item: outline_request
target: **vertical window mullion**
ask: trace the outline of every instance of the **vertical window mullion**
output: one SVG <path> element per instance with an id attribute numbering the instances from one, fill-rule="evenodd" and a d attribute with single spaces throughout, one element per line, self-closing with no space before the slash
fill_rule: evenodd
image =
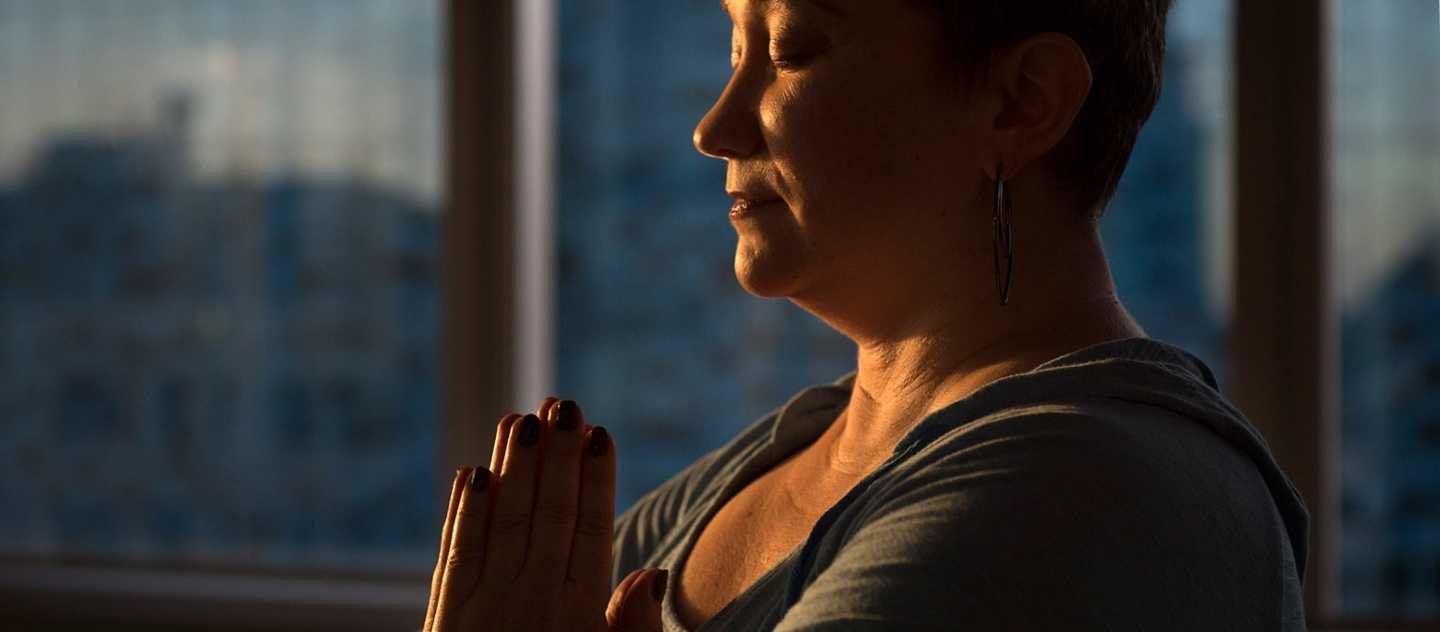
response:
<path id="1" fill-rule="evenodd" d="M 488 464 L 488 454 L 493 443 L 495 414 L 515 401 L 518 344 L 514 338 L 517 294 L 515 268 L 517 250 L 514 240 L 516 187 L 514 106 L 515 64 L 514 3 L 446 0 L 446 154 L 447 196 L 442 243 L 442 325 L 444 369 L 440 454 L 442 498 L 448 493 L 449 473 L 461 465 Z"/>
<path id="2" fill-rule="evenodd" d="M 1305 593 L 1307 617 L 1312 623 L 1330 619 L 1336 610 L 1338 501 L 1337 468 L 1338 330 L 1329 295 L 1330 267 L 1326 113 L 1329 3 L 1310 0 L 1235 3 L 1235 233 L 1234 324 L 1230 343 L 1235 404 L 1261 429 L 1278 461 L 1298 486 L 1311 514 Z"/>
<path id="3" fill-rule="evenodd" d="M 520 411 L 536 406 L 543 398 L 554 393 L 555 267 L 558 259 L 554 203 L 555 182 L 553 158 L 556 66 L 554 6 L 552 0 L 525 0 L 516 6 L 515 121 L 518 136 L 514 150 L 516 172 L 515 238 L 521 249 L 515 255 L 516 310 L 518 319 L 514 336 L 523 352 L 515 357 L 516 380 L 514 397 L 517 401 L 508 408 Z"/>

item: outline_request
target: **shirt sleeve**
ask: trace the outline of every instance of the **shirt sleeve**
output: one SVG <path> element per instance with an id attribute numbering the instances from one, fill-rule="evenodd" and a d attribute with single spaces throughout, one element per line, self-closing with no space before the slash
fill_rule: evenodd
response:
<path id="1" fill-rule="evenodd" d="M 1188 465 L 1205 460 L 1170 445 L 1135 451 L 1145 441 L 1110 431 L 1121 427 L 1083 414 L 1059 412 L 1016 416 L 988 423 L 943 447 L 914 470 L 875 485 L 858 517 L 843 526 L 849 535 L 774 629 L 783 631 L 956 630 L 1273 630 L 1282 628 L 1249 603 L 1275 591 L 1265 564 L 1280 565 L 1266 549 L 1262 530 L 1241 525 L 1265 518 L 1225 505 L 1226 488 Z M 1247 463 L 1220 459 L 1211 468 Z"/>

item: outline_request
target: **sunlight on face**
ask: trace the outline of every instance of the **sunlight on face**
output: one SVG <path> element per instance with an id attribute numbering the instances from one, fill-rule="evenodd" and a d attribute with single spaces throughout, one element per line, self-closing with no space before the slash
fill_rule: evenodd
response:
<path id="1" fill-rule="evenodd" d="M 973 238 L 955 234 L 953 221 L 941 229 L 941 219 L 976 197 L 983 185 L 973 151 L 974 123 L 948 80 L 952 76 L 937 20 L 907 3 L 824 0 L 730 0 L 725 6 L 732 21 L 732 76 L 727 86 L 695 130 L 694 141 L 699 152 L 728 161 L 726 189 L 736 195 L 782 202 L 731 220 L 739 238 L 734 263 L 738 281 L 752 294 L 770 297 L 813 298 L 840 293 L 860 295 L 935 261 L 956 262 L 956 249 L 988 256 L 988 225 L 976 222 Z"/>

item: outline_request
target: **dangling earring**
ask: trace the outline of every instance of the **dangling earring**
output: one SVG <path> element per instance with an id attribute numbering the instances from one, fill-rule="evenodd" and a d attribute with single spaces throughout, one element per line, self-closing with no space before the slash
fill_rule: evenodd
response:
<path id="1" fill-rule="evenodd" d="M 1012 220 L 1013 212 L 1010 198 L 1005 189 L 1003 173 L 1003 163 L 999 163 L 997 169 L 994 198 L 994 209 L 992 219 L 992 242 L 996 284 L 1002 307 L 1007 303 L 1013 268 L 1013 241 Z M 1005 263 L 1002 283 L 1001 264 L 1002 257 Z"/>

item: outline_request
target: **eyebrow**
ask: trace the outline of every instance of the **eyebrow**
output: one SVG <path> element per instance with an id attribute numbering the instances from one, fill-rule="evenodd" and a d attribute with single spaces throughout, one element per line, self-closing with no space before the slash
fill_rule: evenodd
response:
<path id="1" fill-rule="evenodd" d="M 810 5 L 835 17 L 842 18 L 846 16 L 845 12 L 829 0 L 778 0 L 785 4 L 802 3 Z M 732 9 L 730 5 L 731 0 L 719 0 L 720 8 L 728 15 L 733 15 Z M 775 4 L 774 0 L 752 0 L 763 6 L 769 6 Z"/>

